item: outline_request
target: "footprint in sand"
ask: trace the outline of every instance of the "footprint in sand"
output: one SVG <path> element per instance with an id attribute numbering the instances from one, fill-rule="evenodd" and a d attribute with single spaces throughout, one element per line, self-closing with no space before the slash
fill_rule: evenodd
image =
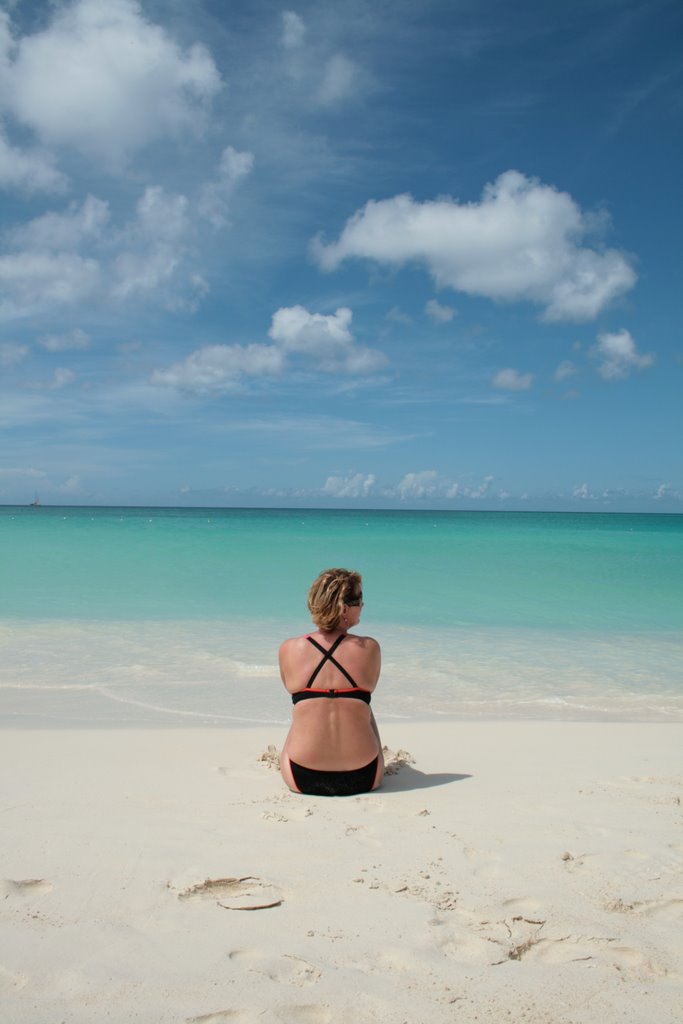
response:
<path id="1" fill-rule="evenodd" d="M 267 808 L 262 812 L 261 817 L 265 820 L 279 823 L 300 822 L 312 816 L 314 812 L 309 806 L 302 806 L 300 800 L 296 802 L 288 799 L 289 794 L 267 802 Z"/>
<path id="2" fill-rule="evenodd" d="M 458 921 L 466 926 L 455 931 L 449 929 L 439 943 L 444 952 L 458 960 L 466 962 L 472 961 L 493 966 L 508 962 L 523 960 L 530 948 L 538 942 L 546 922 L 542 918 L 517 915 L 497 921 L 490 920 L 480 921 L 472 911 L 460 911 L 456 916 Z M 433 924 L 442 924 L 444 919 L 437 919 Z"/>
<path id="3" fill-rule="evenodd" d="M 382 845 L 381 841 L 377 838 L 373 829 L 364 825 L 348 825 L 345 830 L 345 836 L 352 838 L 360 844 L 369 847 L 376 848 Z"/>
<path id="4" fill-rule="evenodd" d="M 179 900 L 211 900 L 224 909 L 248 911 L 273 908 L 282 904 L 284 898 L 280 889 L 276 886 L 255 876 L 244 876 L 242 877 L 227 877 L 215 879 L 207 879 L 183 889 L 179 890 L 169 883 L 169 888 L 175 891 Z"/>
<path id="5" fill-rule="evenodd" d="M 461 910 L 446 918 L 437 916 L 431 924 L 441 927 L 436 935 L 438 947 L 447 955 L 460 962 L 472 962 L 497 966 L 511 962 L 540 962 L 557 965 L 583 961 L 599 962 L 625 972 L 635 972 L 640 977 L 653 977 L 663 974 L 662 970 L 651 964 L 636 950 L 619 946 L 614 938 L 570 935 L 554 937 L 546 933 L 547 922 L 540 916 L 520 914 L 498 920 L 481 920 L 471 911 Z"/>
<path id="6" fill-rule="evenodd" d="M 484 881 L 492 880 L 498 877 L 500 873 L 500 866 L 501 858 L 494 854 L 474 848 L 465 846 L 463 849 L 463 854 L 467 860 L 474 864 L 473 873 L 475 877 Z"/>
<path id="7" fill-rule="evenodd" d="M 683 899 L 677 898 L 647 901 L 626 901 L 619 898 L 605 902 L 605 909 L 611 912 L 658 917 L 677 920 L 683 917 Z"/>
<path id="8" fill-rule="evenodd" d="M 233 962 L 246 965 L 248 969 L 261 974 L 276 982 L 302 987 L 314 984 L 320 979 L 322 972 L 318 967 L 301 957 L 291 954 L 285 954 L 279 958 L 266 958 L 259 952 L 255 950 L 234 950 L 229 955 L 229 959 Z"/>
<path id="9" fill-rule="evenodd" d="M 262 1014 L 261 1011 L 254 1010 L 234 1009 L 226 1009 L 188 1018 L 186 1018 L 186 1024 L 254 1024 Z"/>
<path id="10" fill-rule="evenodd" d="M 26 879 L 20 880 L 4 879 L 0 881 L 0 894 L 3 894 L 6 898 L 15 896 L 22 897 L 51 892 L 53 888 L 52 883 L 45 879 Z"/>
<path id="11" fill-rule="evenodd" d="M 28 979 L 26 976 L 19 974 L 0 966 L 0 994 L 8 995 L 21 990 L 28 984 Z"/>
<path id="12" fill-rule="evenodd" d="M 285 1024 L 328 1024 L 332 1019 L 332 1014 L 328 1006 L 321 1004 L 301 1004 L 303 1005 L 275 1006 L 274 1012 L 277 1019 Z"/>
<path id="13" fill-rule="evenodd" d="M 589 862 L 601 855 L 591 853 L 573 854 L 567 850 L 561 855 L 561 859 L 564 863 L 569 873 L 577 873 L 593 866 Z"/>
<path id="14" fill-rule="evenodd" d="M 413 955 L 409 950 L 388 947 L 388 948 L 374 952 L 372 958 L 362 957 L 353 957 L 345 961 L 343 965 L 357 971 L 371 976 L 382 975 L 393 978 L 396 985 L 406 982 L 410 988 L 417 969 Z"/>
<path id="15" fill-rule="evenodd" d="M 672 899 L 645 901 L 636 905 L 636 912 L 651 916 L 679 919 L 683 916 L 683 899 L 679 898 L 670 898 Z"/>
<path id="16" fill-rule="evenodd" d="M 518 915 L 501 921 L 481 922 L 480 937 L 493 945 L 494 955 L 487 960 L 492 967 L 513 961 L 538 962 L 556 965 L 585 961 L 596 962 L 642 980 L 650 980 L 668 974 L 665 968 L 652 962 L 636 949 L 619 945 L 615 937 L 567 935 L 556 937 L 545 934 L 546 920 Z M 495 955 L 496 946 L 503 955 Z"/>
<path id="17" fill-rule="evenodd" d="M 496 941 L 477 932 L 474 915 L 464 912 L 445 915 L 437 912 L 429 923 L 434 928 L 435 945 L 445 956 L 459 963 L 475 963 L 485 965 L 500 959 L 500 947 L 491 943 Z"/>
<path id="18" fill-rule="evenodd" d="M 541 904 L 537 901 L 533 899 L 522 897 L 512 897 L 502 902 L 502 907 L 507 911 L 516 912 L 516 914 L 527 918 L 532 917 L 536 919 L 541 918 Z"/>
<path id="19" fill-rule="evenodd" d="M 597 961 L 612 967 L 625 974 L 645 980 L 666 976 L 668 972 L 665 968 L 652 962 L 636 949 L 618 945 L 616 938 L 568 935 L 556 939 L 542 938 L 532 944 L 524 953 L 524 959 L 553 964 L 564 964 L 576 961 Z"/>

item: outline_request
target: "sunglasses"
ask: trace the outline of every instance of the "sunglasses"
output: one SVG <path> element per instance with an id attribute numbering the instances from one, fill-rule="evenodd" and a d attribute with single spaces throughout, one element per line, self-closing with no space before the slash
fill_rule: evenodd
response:
<path id="1" fill-rule="evenodd" d="M 351 598 L 347 598 L 344 603 L 349 607 L 357 607 L 363 604 L 363 595 L 362 590 L 359 595 Z"/>

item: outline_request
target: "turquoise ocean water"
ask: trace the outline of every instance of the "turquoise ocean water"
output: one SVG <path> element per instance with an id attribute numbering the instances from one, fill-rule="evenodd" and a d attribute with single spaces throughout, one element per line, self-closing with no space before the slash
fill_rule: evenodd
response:
<path id="1" fill-rule="evenodd" d="M 307 630 L 306 591 L 320 569 L 339 564 L 363 572 L 366 601 L 361 630 L 377 637 L 383 647 L 384 671 L 375 702 L 378 719 L 503 717 L 683 721 L 683 516 L 371 511 L 51 508 L 0 508 L 0 721 L 6 725 L 189 725 L 287 721 L 290 710 L 277 673 L 277 647 L 284 637 Z"/>

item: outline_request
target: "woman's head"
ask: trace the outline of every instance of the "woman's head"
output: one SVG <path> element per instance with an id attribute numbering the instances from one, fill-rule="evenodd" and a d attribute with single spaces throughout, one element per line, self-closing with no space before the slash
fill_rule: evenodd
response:
<path id="1" fill-rule="evenodd" d="M 362 580 L 359 573 L 341 568 L 332 568 L 322 572 L 313 583 L 309 591 L 308 607 L 315 625 L 324 632 L 330 632 L 339 628 L 343 623 L 345 605 L 358 606 L 362 601 Z"/>

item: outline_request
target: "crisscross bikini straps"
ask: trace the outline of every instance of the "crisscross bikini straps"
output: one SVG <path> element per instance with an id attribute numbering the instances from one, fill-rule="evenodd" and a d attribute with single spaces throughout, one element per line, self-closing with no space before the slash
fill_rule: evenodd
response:
<path id="1" fill-rule="evenodd" d="M 311 688 L 320 671 L 327 661 L 330 661 L 345 677 L 354 689 L 358 689 L 357 683 L 353 679 L 344 667 L 333 657 L 334 653 L 344 638 L 346 634 L 341 634 L 328 650 L 310 636 L 307 637 L 308 641 L 320 651 L 324 656 L 312 674 L 306 686 L 306 689 Z"/>

